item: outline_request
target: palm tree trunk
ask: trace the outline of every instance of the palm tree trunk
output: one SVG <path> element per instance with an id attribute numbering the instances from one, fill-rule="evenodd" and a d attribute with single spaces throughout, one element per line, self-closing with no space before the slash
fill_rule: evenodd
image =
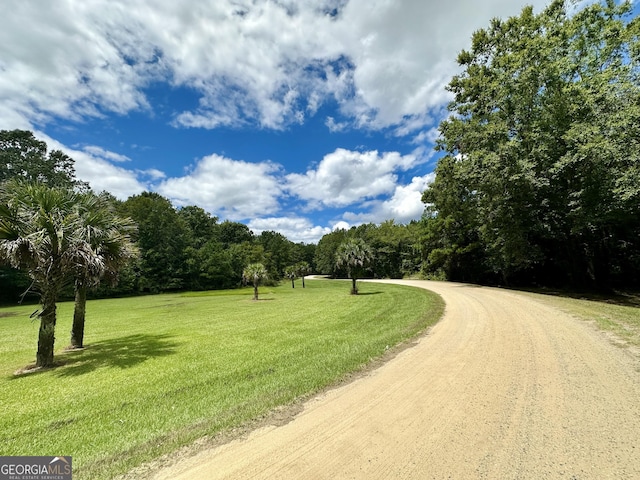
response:
<path id="1" fill-rule="evenodd" d="M 295 288 L 294 280 L 292 277 L 291 281 L 292 285 L 292 288 Z"/>
<path id="2" fill-rule="evenodd" d="M 76 283 L 75 296 L 74 313 L 71 334 L 71 348 L 83 348 L 83 341 L 85 321 L 87 290 L 85 285 Z"/>
<path id="3" fill-rule="evenodd" d="M 300 278 L 302 278 L 302 285 L 304 289 L 305 287 L 305 279 L 304 275 Z"/>
<path id="4" fill-rule="evenodd" d="M 356 284 L 356 278 L 354 277 L 352 277 L 352 287 L 351 294 L 356 295 L 358 294 L 358 290 Z"/>
<path id="5" fill-rule="evenodd" d="M 258 299 L 258 285 L 256 284 L 254 284 L 254 293 L 253 300 L 257 301 Z"/>
<path id="6" fill-rule="evenodd" d="M 36 356 L 36 367 L 49 367 L 53 366 L 55 336 L 56 314 L 56 295 L 52 292 L 46 292 L 42 298 L 42 312 L 40 315 L 41 322 L 40 323 L 38 343 L 38 348 Z"/>

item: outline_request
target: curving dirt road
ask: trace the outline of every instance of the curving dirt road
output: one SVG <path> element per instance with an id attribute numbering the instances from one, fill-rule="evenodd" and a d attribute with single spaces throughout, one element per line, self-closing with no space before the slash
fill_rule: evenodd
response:
<path id="1" fill-rule="evenodd" d="M 640 479 L 640 374 L 622 350 L 616 348 L 590 326 L 532 298 L 509 291 L 440 282 L 402 281 L 397 282 L 431 289 L 443 297 L 447 306 L 443 319 L 413 347 L 405 350 L 390 362 L 351 383 L 329 391 L 306 403 L 303 411 L 286 425 L 263 428 L 244 438 L 198 454 L 157 472 L 156 479 L 491 479 Z"/>

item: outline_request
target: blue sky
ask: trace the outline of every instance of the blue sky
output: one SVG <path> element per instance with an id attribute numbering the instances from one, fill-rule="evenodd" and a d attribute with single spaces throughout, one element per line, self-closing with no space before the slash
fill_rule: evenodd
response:
<path id="1" fill-rule="evenodd" d="M 447 2 L 420 0 L 139 0 L 132 2 L 121 0 L 2 0 L 0 20 L 0 129 L 28 128 L 54 148 L 62 149 L 75 159 L 77 175 L 97 191 L 106 190 L 123 199 L 146 190 L 157 192 L 171 199 L 175 206 L 198 205 L 220 218 L 244 222 L 257 234 L 264 230 L 277 230 L 296 242 L 314 243 L 332 229 L 391 219 L 401 223 L 420 218 L 423 208 L 419 197 L 432 179 L 437 157 L 432 149 L 438 123 L 444 118 L 449 97 L 444 87 L 457 71 L 456 54 L 468 45 L 473 31 L 487 26 L 490 18 L 517 14 L 525 4 L 532 4 L 538 12 L 548 2 L 503 0 L 451 0 Z"/>

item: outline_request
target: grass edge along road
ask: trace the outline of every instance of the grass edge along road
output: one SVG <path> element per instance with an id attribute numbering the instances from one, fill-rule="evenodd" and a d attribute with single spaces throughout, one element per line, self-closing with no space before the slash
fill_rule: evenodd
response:
<path id="1" fill-rule="evenodd" d="M 589 322 L 606 335 L 613 344 L 626 350 L 640 362 L 640 294 L 616 294 L 608 297 L 588 295 L 583 296 L 575 294 L 571 296 L 560 293 L 550 293 L 526 292 L 532 297 L 556 307 L 578 319 Z"/>
<path id="2" fill-rule="evenodd" d="M 440 318 L 444 307 L 440 298 L 427 290 L 394 285 L 362 284 L 361 295 L 351 296 L 346 282 L 308 281 L 305 289 L 288 285 L 261 289 L 261 300 L 253 303 L 250 290 L 200 292 L 90 301 L 87 310 L 86 350 L 62 353 L 68 341 L 73 304 L 61 302 L 58 312 L 56 359 L 64 365 L 54 369 L 17 377 L 14 372 L 34 360 L 38 323 L 28 320 L 35 306 L 7 307 L 0 309 L 4 343 L 0 346 L 0 441 L 4 455 L 72 455 L 74 460 L 74 479 L 110 478 L 152 459 L 175 450 L 202 437 L 221 434 L 266 414 L 275 408 L 312 395 L 370 364 L 392 347 L 423 332 Z"/>

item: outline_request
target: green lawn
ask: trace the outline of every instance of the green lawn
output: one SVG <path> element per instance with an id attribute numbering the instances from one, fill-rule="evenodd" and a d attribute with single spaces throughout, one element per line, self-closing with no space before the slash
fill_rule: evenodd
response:
<path id="1" fill-rule="evenodd" d="M 279 287 L 261 288 L 260 302 L 251 301 L 252 289 L 217 292 L 205 292 L 90 301 L 87 306 L 87 321 L 84 351 L 62 352 L 68 343 L 73 304 L 61 303 L 58 309 L 56 359 L 64 364 L 56 369 L 18 376 L 13 373 L 35 360 L 38 323 L 28 318 L 35 306 L 0 308 L 0 325 L 3 341 L 0 345 L 0 455 L 73 455 L 74 479 L 109 478 L 203 436 L 222 432 L 263 415 L 277 406 L 318 391 L 361 368 L 393 346 L 422 331 L 437 321 L 443 310 L 443 302 L 433 294 L 421 289 L 379 284 L 361 284 L 361 295 L 349 296 L 350 283 L 340 281 L 308 280 L 306 289 L 286 283 Z"/>

